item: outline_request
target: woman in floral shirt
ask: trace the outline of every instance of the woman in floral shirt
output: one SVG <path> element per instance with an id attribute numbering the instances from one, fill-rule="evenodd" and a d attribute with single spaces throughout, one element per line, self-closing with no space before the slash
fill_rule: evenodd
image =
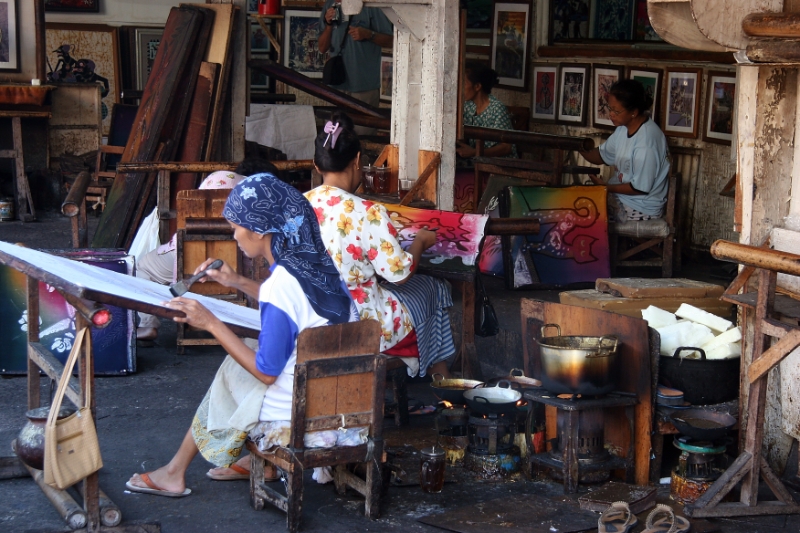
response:
<path id="1" fill-rule="evenodd" d="M 414 274 L 422 252 L 436 243 L 436 233 L 421 229 L 407 251 L 401 248 L 396 229 L 384 207 L 352 194 L 360 183 L 360 141 L 354 132 L 351 119 L 342 113 L 336 113 L 316 140 L 315 166 L 323 174 L 323 185 L 305 194 L 316 214 L 324 244 L 342 275 L 359 310 L 362 319 L 377 319 L 382 325 L 381 352 L 403 357 L 413 374 L 424 375 L 429 366 L 433 371 L 448 376 L 445 360 L 455 352 L 447 309 L 452 303 L 449 284 L 445 281 Z"/>

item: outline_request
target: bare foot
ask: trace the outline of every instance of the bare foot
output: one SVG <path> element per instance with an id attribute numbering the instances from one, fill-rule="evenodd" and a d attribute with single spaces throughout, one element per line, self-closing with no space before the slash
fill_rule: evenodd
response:
<path id="1" fill-rule="evenodd" d="M 151 481 L 158 487 L 163 490 L 179 493 L 185 491 L 185 479 L 182 473 L 168 473 L 168 467 L 165 466 L 148 473 Z M 141 478 L 141 476 L 137 473 L 130 478 L 129 482 L 136 487 L 147 488 L 148 486 Z"/>

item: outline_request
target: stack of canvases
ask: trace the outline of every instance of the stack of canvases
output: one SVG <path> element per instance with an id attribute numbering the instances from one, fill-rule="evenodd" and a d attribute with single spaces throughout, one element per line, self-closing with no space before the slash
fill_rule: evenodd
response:
<path id="1" fill-rule="evenodd" d="M 164 31 L 121 162 L 182 161 L 207 161 L 212 154 L 217 140 L 229 78 L 229 46 L 238 9 L 230 4 L 198 5 L 185 4 L 171 9 Z M 155 202 L 156 173 L 128 173 L 117 175 L 107 200 L 107 204 L 92 242 L 94 248 L 128 248 L 148 206 L 152 209 Z M 196 187 L 196 174 L 178 174 L 171 177 L 171 208 L 178 191 Z"/>

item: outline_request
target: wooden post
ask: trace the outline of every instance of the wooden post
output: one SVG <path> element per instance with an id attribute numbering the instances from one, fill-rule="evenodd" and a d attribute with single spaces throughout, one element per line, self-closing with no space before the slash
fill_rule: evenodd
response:
<path id="1" fill-rule="evenodd" d="M 27 293 L 26 297 L 27 301 L 27 343 L 39 343 L 39 281 L 32 277 L 26 277 L 27 283 Z M 27 359 L 28 403 L 28 410 L 34 409 L 40 407 L 41 403 L 41 398 L 39 368 L 29 356 Z"/>

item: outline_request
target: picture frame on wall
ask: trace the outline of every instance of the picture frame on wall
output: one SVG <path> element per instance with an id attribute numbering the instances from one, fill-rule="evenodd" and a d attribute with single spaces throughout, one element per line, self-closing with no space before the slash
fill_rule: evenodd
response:
<path id="1" fill-rule="evenodd" d="M 11 72 L 17 72 L 20 68 L 19 39 L 17 10 L 16 6 L 17 0 L 0 0 L 0 71 Z"/>
<path id="2" fill-rule="evenodd" d="M 389 55 L 381 55 L 380 78 L 381 82 L 380 87 L 380 101 L 392 102 L 393 78 L 393 56 Z"/>
<path id="3" fill-rule="evenodd" d="M 94 13 L 98 13 L 100 0 L 44 0 L 44 4 L 45 12 L 71 12 Z"/>
<path id="4" fill-rule="evenodd" d="M 103 135 L 109 135 L 112 104 L 119 103 L 120 85 L 120 72 L 118 44 L 118 28 L 105 25 L 89 24 L 47 23 L 45 27 L 45 49 L 51 70 L 46 81 L 53 83 L 99 83 L 102 88 L 102 123 Z"/>
<path id="5" fill-rule="evenodd" d="M 593 77 L 593 103 L 592 107 L 593 113 L 593 125 L 599 128 L 614 129 L 615 127 L 612 121 L 608 101 L 608 96 L 611 86 L 623 77 L 624 67 L 611 65 L 593 65 L 592 69 Z"/>
<path id="6" fill-rule="evenodd" d="M 251 22 L 250 31 L 250 52 L 254 54 L 257 53 L 269 53 L 271 50 L 271 45 L 268 37 L 262 26 L 257 22 Z"/>
<path id="7" fill-rule="evenodd" d="M 661 125 L 660 115 L 663 71 L 659 69 L 653 69 L 642 67 L 629 67 L 627 78 L 641 82 L 645 90 L 653 99 L 653 104 L 650 110 L 650 116 L 657 124 Z"/>
<path id="8" fill-rule="evenodd" d="M 702 69 L 678 68 L 666 70 L 663 129 L 666 135 L 679 137 L 696 138 L 698 133 L 698 120 L 702 78 Z"/>
<path id="9" fill-rule="evenodd" d="M 257 14 L 258 12 L 258 0 L 248 0 L 247 5 L 247 13 L 252 14 Z"/>
<path id="10" fill-rule="evenodd" d="M 135 28 L 134 32 L 135 36 L 135 44 L 136 86 L 137 90 L 143 90 L 145 86 L 154 62 L 163 34 L 163 28 Z"/>
<path id="11" fill-rule="evenodd" d="M 495 2 L 491 30 L 491 68 L 497 72 L 498 78 L 498 87 L 526 91 L 528 90 L 528 71 L 530 40 L 532 27 L 531 4 L 527 1 Z"/>
<path id="12" fill-rule="evenodd" d="M 628 41 L 632 39 L 633 33 L 635 5 L 635 0 L 594 0 L 593 11 L 594 16 L 592 23 L 592 38 L 610 41 Z"/>
<path id="13" fill-rule="evenodd" d="M 586 124 L 591 66 L 584 64 L 561 64 L 559 79 L 559 90 L 557 119 L 559 123 L 570 125 L 584 125 Z"/>
<path id="14" fill-rule="evenodd" d="M 283 65 L 312 78 L 321 78 L 325 63 L 329 57 L 328 53 L 323 54 L 318 51 L 317 42 L 322 29 L 318 27 L 321 10 L 286 9 L 284 13 L 284 26 L 283 30 L 284 44 L 282 52 L 283 58 Z"/>
<path id="15" fill-rule="evenodd" d="M 550 43 L 580 40 L 590 38 L 590 24 L 591 4 L 591 0 L 550 0 Z"/>
<path id="16" fill-rule="evenodd" d="M 250 90 L 256 92 L 267 92 L 270 88 L 269 78 L 265 71 L 250 68 Z M 268 55 L 253 55 L 251 59 L 258 60 L 269 59 Z"/>
<path id="17" fill-rule="evenodd" d="M 557 89 L 558 85 L 558 64 L 539 64 L 533 65 L 532 74 L 532 95 L 531 118 L 534 120 L 546 122 L 554 122 L 556 118 L 557 101 L 558 97 Z"/>
<path id="18" fill-rule="evenodd" d="M 736 97 L 736 76 L 734 72 L 710 71 L 708 75 L 707 102 L 705 114 L 706 118 L 703 133 L 703 140 L 716 143 L 729 145 L 732 143 L 735 118 L 734 113 Z"/>

